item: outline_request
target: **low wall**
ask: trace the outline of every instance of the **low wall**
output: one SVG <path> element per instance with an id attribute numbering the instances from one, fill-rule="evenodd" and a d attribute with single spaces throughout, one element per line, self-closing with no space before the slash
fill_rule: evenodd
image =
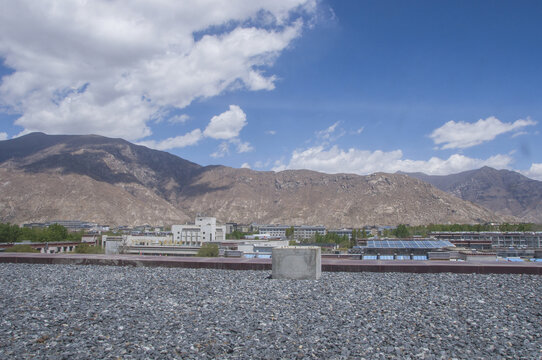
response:
<path id="1" fill-rule="evenodd" d="M 0 263 L 59 264 L 92 265 L 137 266 L 155 267 L 208 268 L 230 270 L 272 270 L 272 264 L 271 259 L 217 258 L 210 258 L 158 256 L 118 255 L 70 254 L 41 254 L 19 253 L 0 253 Z M 322 272 L 397 272 L 420 273 L 447 273 L 510 274 L 525 274 L 542 275 L 542 263 L 525 263 L 503 262 L 479 263 L 440 261 L 427 261 L 395 260 L 388 261 L 378 260 L 360 260 L 322 259 Z"/>

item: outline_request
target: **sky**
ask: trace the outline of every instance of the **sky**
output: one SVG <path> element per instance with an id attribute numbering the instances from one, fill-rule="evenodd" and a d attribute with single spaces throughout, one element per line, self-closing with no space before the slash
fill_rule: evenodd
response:
<path id="1" fill-rule="evenodd" d="M 247 0 L 203 1 L 82 0 L 0 1 L 0 141 L 37 131 L 52 134 L 96 134 L 117 138 L 167 152 L 202 165 L 216 164 L 267 171 L 307 169 L 329 173 L 420 172 L 443 176 L 486 166 L 517 171 L 533 179 L 542 180 L 542 1 L 502 1 L 490 0 L 416 1 Z"/>

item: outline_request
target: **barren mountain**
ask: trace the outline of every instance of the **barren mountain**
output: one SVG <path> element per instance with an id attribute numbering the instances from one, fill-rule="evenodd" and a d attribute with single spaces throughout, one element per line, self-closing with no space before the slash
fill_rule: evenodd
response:
<path id="1" fill-rule="evenodd" d="M 58 219 L 78 219 L 115 225 L 184 223 L 200 213 L 216 216 L 220 222 L 232 221 L 242 223 L 320 224 L 332 227 L 355 226 L 378 224 L 471 223 L 508 220 L 486 209 L 443 192 L 424 182 L 404 175 L 379 173 L 368 176 L 345 174 L 330 175 L 309 171 L 262 172 L 218 166 L 203 167 L 170 154 L 135 145 L 120 139 L 113 139 L 97 136 L 51 136 L 35 133 L 0 143 L 0 221 L 17 223 Z"/>
<path id="2" fill-rule="evenodd" d="M 277 173 L 252 171 L 248 169 L 234 169 L 226 167 L 214 167 L 204 172 L 194 180 L 194 184 L 206 188 L 204 194 L 198 191 L 192 192 L 190 186 L 182 192 L 185 208 L 189 214 L 199 211 L 215 214 L 218 218 L 243 222 L 255 221 L 260 223 L 303 224 L 320 224 L 333 227 L 359 226 L 363 224 L 392 225 L 402 223 L 414 224 L 437 223 L 473 223 L 489 221 L 500 218 L 489 211 L 472 203 L 463 201 L 441 191 L 426 183 L 401 175 L 379 173 L 368 176 L 362 176 L 347 174 L 337 174 L 333 175 L 304 170 L 290 170 Z"/>
<path id="3" fill-rule="evenodd" d="M 488 167 L 484 167 L 480 169 L 444 176 L 432 176 L 421 173 L 412 173 L 407 175 L 429 183 L 442 190 L 450 193 L 462 199 L 470 201 L 485 207 L 501 215 L 518 217 L 521 221 L 529 222 L 542 223 L 542 182 L 530 179 L 516 172 L 505 170 L 498 170 Z"/>
<path id="4" fill-rule="evenodd" d="M 54 172 L 38 174 L 0 168 L 0 222 L 22 223 L 31 222 L 45 222 L 49 220 L 83 220 L 95 222 L 101 224 L 124 225 L 148 224 L 163 225 L 188 221 L 189 219 L 182 210 L 178 209 L 147 188 L 137 183 L 119 183 L 115 185 L 104 182 L 97 181 L 87 176 Z"/>

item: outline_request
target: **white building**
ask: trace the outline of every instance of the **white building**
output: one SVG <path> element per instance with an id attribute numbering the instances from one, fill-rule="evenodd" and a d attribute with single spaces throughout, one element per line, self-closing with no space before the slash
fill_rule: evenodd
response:
<path id="1" fill-rule="evenodd" d="M 169 235 L 164 235 L 160 236 L 156 235 L 125 235 L 126 239 L 126 244 L 130 246 L 137 245 L 153 246 L 166 245 L 172 245 L 172 237 Z"/>
<path id="2" fill-rule="evenodd" d="M 259 234 L 267 234 L 271 237 L 285 238 L 286 236 L 286 230 L 291 227 L 290 226 L 278 225 L 261 225 L 259 229 Z"/>
<path id="3" fill-rule="evenodd" d="M 326 228 L 323 226 L 307 226 L 303 225 L 301 226 L 293 226 L 294 230 L 293 237 L 296 240 L 310 239 L 314 237 L 316 233 L 322 235 L 326 235 Z M 267 234 L 271 237 L 285 238 L 287 229 L 291 228 L 290 226 L 278 225 L 264 225 L 259 228 L 259 234 Z"/>
<path id="4" fill-rule="evenodd" d="M 204 243 L 209 242 L 225 241 L 226 226 L 216 226 L 216 218 L 210 217 L 197 217 L 194 225 L 173 225 L 172 227 L 173 241 L 174 245 L 195 246 L 200 246 Z"/>

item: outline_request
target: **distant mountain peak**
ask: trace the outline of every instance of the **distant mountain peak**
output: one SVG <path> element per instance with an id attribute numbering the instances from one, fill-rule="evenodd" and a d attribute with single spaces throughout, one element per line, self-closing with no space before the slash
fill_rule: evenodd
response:
<path id="1" fill-rule="evenodd" d="M 444 176 L 434 176 L 421 173 L 411 173 L 407 175 L 429 183 L 438 188 L 462 199 L 476 203 L 505 216 L 514 216 L 525 222 L 533 222 L 542 223 L 542 181 L 534 180 L 514 171 L 504 169 L 498 170 L 484 165 L 482 168 Z"/>

